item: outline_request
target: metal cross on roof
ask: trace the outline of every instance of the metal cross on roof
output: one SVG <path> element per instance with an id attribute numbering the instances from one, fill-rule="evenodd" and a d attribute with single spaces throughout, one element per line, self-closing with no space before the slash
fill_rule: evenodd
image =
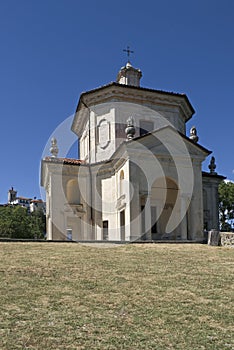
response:
<path id="1" fill-rule="evenodd" d="M 129 46 L 127 46 L 127 49 L 123 49 L 124 52 L 127 52 L 128 59 L 129 61 L 130 54 L 135 52 L 133 51 L 131 51 Z"/>

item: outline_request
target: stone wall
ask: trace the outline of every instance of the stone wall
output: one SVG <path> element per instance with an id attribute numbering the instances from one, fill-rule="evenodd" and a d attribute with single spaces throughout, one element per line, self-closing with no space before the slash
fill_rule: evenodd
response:
<path id="1" fill-rule="evenodd" d="M 228 232 L 222 232 L 220 233 L 221 239 L 221 244 L 222 246 L 226 246 L 233 247 L 234 249 L 234 233 Z"/>
<path id="2" fill-rule="evenodd" d="M 220 246 L 233 247 L 234 249 L 234 233 L 228 232 L 220 232 L 217 230 L 210 230 L 208 234 L 208 245 L 217 246 L 222 245 Z"/>

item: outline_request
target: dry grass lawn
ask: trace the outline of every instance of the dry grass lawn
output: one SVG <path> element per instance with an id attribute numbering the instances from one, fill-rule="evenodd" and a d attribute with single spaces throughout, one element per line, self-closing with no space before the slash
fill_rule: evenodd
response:
<path id="1" fill-rule="evenodd" d="M 159 244 L 108 246 L 104 249 L 80 244 L 52 243 L 0 243 L 0 350 L 33 349 L 53 350 L 88 349 L 114 350 L 119 349 L 196 350 L 200 349 L 217 350 L 234 349 L 234 344 L 231 332 L 233 328 L 233 264 L 234 250 L 229 248 L 211 247 L 204 245 L 193 245 Z"/>

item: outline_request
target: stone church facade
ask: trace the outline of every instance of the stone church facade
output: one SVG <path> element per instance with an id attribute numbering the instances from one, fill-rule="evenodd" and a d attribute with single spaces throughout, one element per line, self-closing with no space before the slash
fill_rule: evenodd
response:
<path id="1" fill-rule="evenodd" d="M 78 136 L 80 159 L 59 158 L 56 140 L 52 141 L 51 156 L 43 158 L 41 168 L 41 183 L 46 191 L 47 223 L 47 239 L 52 240 L 103 240 L 124 241 L 147 240 L 165 240 L 202 241 L 204 237 L 204 230 L 218 229 L 218 185 L 224 178 L 215 172 L 215 160 L 212 156 L 208 172 L 202 172 L 202 162 L 212 153 L 198 143 L 196 128 L 190 129 L 190 135 L 186 137 L 186 124 L 193 116 L 194 110 L 186 95 L 140 87 L 141 71 L 135 68 L 129 62 L 118 72 L 117 81 L 84 93 L 80 97 L 71 129 Z"/>

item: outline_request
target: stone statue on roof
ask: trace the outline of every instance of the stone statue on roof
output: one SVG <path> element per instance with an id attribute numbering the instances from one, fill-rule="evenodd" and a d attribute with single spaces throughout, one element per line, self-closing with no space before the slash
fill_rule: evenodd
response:
<path id="1" fill-rule="evenodd" d="M 56 138 L 52 138 L 51 141 L 50 153 L 52 154 L 52 157 L 57 158 L 57 157 L 59 150 L 57 145 L 57 141 Z"/>
<path id="2" fill-rule="evenodd" d="M 197 130 L 195 126 L 193 126 L 190 130 L 190 136 L 189 138 L 195 143 L 197 143 L 199 139 L 199 137 L 197 135 Z"/>
<path id="3" fill-rule="evenodd" d="M 129 140 L 133 139 L 133 138 L 135 134 L 134 119 L 131 115 L 127 120 L 127 126 L 125 130 L 126 136 L 127 136 L 127 140 Z"/>
<path id="4" fill-rule="evenodd" d="M 215 172 L 216 166 L 215 162 L 215 158 L 213 155 L 211 158 L 210 165 L 209 163 L 210 174 L 216 175 L 218 173 Z"/>

